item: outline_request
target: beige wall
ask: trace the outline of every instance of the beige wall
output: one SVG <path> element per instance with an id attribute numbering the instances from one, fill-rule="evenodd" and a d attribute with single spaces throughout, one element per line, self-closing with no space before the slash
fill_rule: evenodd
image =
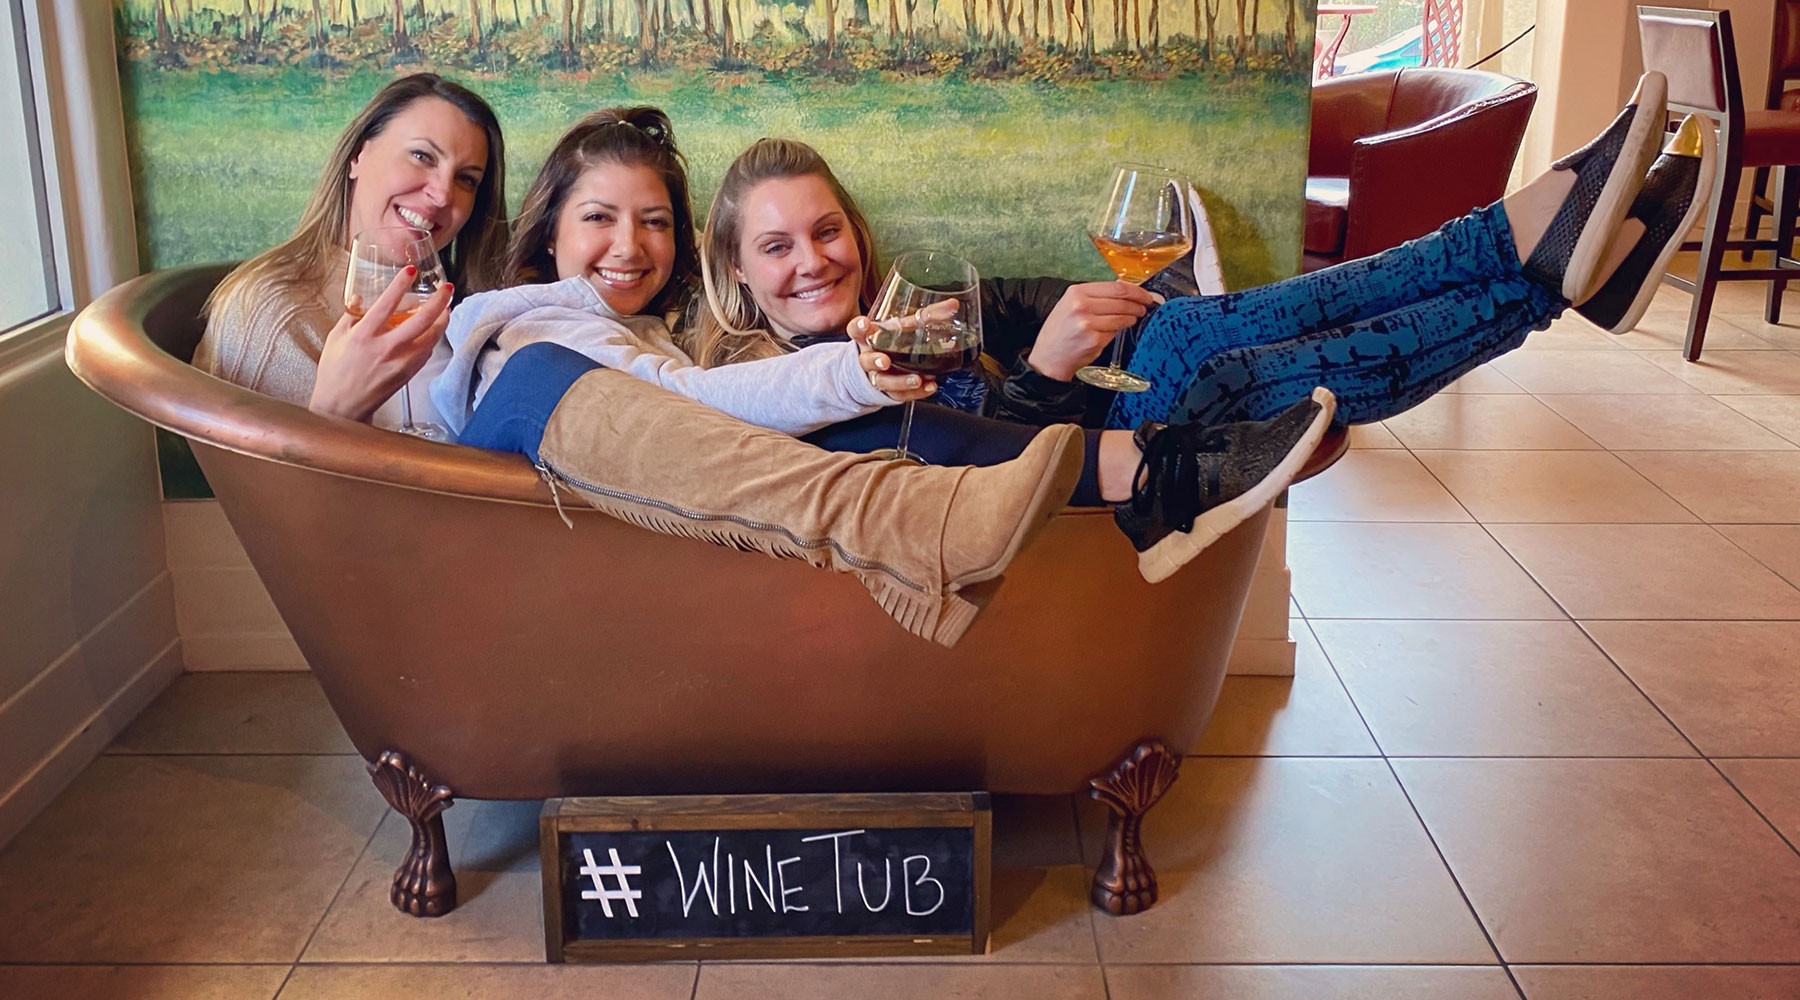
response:
<path id="1" fill-rule="evenodd" d="M 1528 178 L 1545 170 L 1554 159 L 1579 147 L 1611 120 L 1628 97 L 1643 66 L 1636 24 L 1636 0 L 1539 0 L 1531 78 L 1540 86 L 1540 97 L 1521 152 L 1522 174 Z M 1658 0 L 1658 6 L 1730 10 L 1740 58 L 1740 75 L 1748 107 L 1759 107 L 1766 84 L 1773 14 L 1769 0 Z"/>
<path id="2" fill-rule="evenodd" d="M 182 669 L 170 576 L 167 572 L 150 429 L 91 393 L 73 377 L 61 359 L 61 328 L 31 337 L 27 344 L 0 346 L 0 470 L 0 655 L 0 844 L 4 844 Z"/>
<path id="3" fill-rule="evenodd" d="M 181 668 L 171 577 L 167 571 L 151 430 L 81 386 L 62 361 L 65 317 L 0 341 L 0 845 L 4 843 L 68 783 Z M 26 20 L 42 43 L 31 57 L 48 174 L 57 184 L 49 205 L 62 306 L 77 309 L 110 285 L 136 272 L 135 246 L 109 4 L 26 0 Z"/>

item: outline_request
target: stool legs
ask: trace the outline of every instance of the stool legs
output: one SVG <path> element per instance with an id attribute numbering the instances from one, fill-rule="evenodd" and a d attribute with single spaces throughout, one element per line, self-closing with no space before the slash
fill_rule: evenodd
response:
<path id="1" fill-rule="evenodd" d="M 1685 360 L 1698 361 L 1701 352 L 1720 273 L 1736 196 L 1740 183 L 1740 152 L 1732 148 L 1729 138 L 1722 134 L 1720 138 L 1720 168 L 1715 172 L 1714 187 L 1710 197 L 1704 236 L 1702 240 L 1684 351 Z"/>
<path id="2" fill-rule="evenodd" d="M 1774 214 L 1776 247 L 1773 256 L 1773 266 L 1780 267 L 1791 254 L 1796 232 L 1795 181 L 1800 179 L 1794 176 L 1790 166 L 1774 167 L 1774 184 L 1771 194 L 1771 203 Z M 1774 279 L 1769 285 L 1765 307 L 1765 321 L 1772 324 L 1778 323 L 1784 294 L 1788 283 L 1787 279 Z"/>

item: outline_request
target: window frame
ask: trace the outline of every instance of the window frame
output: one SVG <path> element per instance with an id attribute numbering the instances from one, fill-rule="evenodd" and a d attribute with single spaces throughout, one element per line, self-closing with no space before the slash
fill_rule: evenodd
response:
<path id="1" fill-rule="evenodd" d="M 41 186 L 46 255 L 52 263 L 47 278 L 53 292 L 50 313 L 0 331 L 0 377 L 11 367 L 32 362 L 49 341 L 58 341 L 74 314 L 111 286 L 138 273 L 137 237 L 113 24 L 113 1 L 70 3 L 53 0 L 2 0 L 20 14 L 23 86 L 29 90 L 27 145 L 35 151 L 35 176 Z"/>
<path id="2" fill-rule="evenodd" d="M 22 109 L 25 153 L 41 254 L 41 276 L 45 306 L 43 311 L 28 315 L 0 329 L 0 337 L 33 326 L 39 321 L 66 308 L 57 250 L 52 233 L 48 182 L 41 135 L 38 62 L 30 43 L 31 25 L 27 22 L 24 0 L 1 0 L 9 9 L 11 22 L 16 28 L 12 41 L 19 77 L 16 83 L 24 99 Z"/>

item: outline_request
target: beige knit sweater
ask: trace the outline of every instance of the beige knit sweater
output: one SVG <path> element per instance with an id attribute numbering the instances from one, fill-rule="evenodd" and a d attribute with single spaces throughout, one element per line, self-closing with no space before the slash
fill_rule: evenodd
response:
<path id="1" fill-rule="evenodd" d="M 239 288 L 236 293 L 215 304 L 204 336 L 195 353 L 193 365 L 224 380 L 304 407 L 310 400 L 325 339 L 343 312 L 341 293 L 325 296 L 324 289 L 342 289 L 348 266 L 348 254 L 340 254 L 330 262 L 326 280 L 308 294 L 297 294 L 265 279 Z"/>
<path id="2" fill-rule="evenodd" d="M 300 406 L 309 405 L 325 340 L 343 312 L 340 294 L 348 268 L 348 253 L 339 253 L 331 263 L 326 281 L 310 294 L 297 295 L 265 279 L 242 287 L 233 295 L 216 303 L 193 360 L 194 366 L 230 382 Z M 449 345 L 440 340 L 431 358 L 410 384 L 414 421 L 442 423 L 429 397 L 429 384 L 451 360 Z M 397 395 L 381 404 L 369 422 L 378 427 L 394 430 L 403 424 Z"/>

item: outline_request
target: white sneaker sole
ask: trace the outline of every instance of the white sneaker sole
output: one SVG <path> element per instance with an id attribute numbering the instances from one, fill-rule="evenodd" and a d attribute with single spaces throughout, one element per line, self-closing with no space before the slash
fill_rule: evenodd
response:
<path id="1" fill-rule="evenodd" d="M 1151 584 L 1159 583 L 1171 576 L 1225 534 L 1272 504 L 1290 484 L 1320 443 L 1335 414 L 1335 397 L 1321 386 L 1313 391 L 1312 398 L 1320 404 L 1320 411 L 1292 449 L 1270 473 L 1245 493 L 1203 513 L 1188 532 L 1173 532 L 1139 555 L 1140 574 Z"/>
<path id="2" fill-rule="evenodd" d="M 1636 109 L 1626 140 L 1566 265 L 1561 293 L 1568 301 L 1582 301 L 1592 289 L 1595 273 L 1603 262 L 1614 235 L 1627 214 L 1660 147 L 1667 120 L 1666 101 L 1666 79 L 1660 72 L 1650 71 L 1642 77 L 1636 99 Z"/>
<path id="3" fill-rule="evenodd" d="M 1623 334 L 1635 329 L 1661 286 L 1670 261 L 1709 204 L 1716 173 L 1716 138 L 1711 126 L 1703 126 L 1700 131 L 1703 150 L 1701 167 L 1696 177 L 1695 193 L 1675 233 L 1665 245 L 1646 275 L 1636 296 L 1623 316 L 1608 332 L 1615 334 Z"/>

